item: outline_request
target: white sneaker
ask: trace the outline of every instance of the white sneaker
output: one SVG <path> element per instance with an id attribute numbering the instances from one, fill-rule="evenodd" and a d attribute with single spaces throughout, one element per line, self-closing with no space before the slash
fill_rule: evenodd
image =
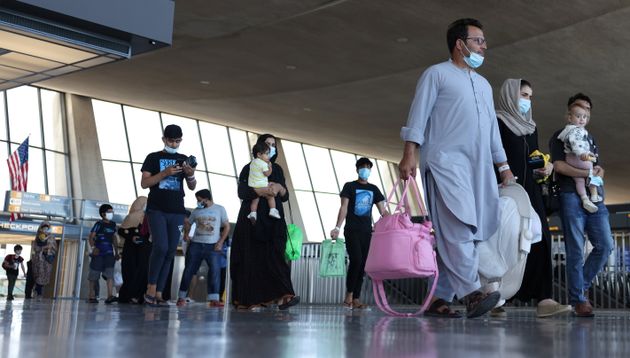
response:
<path id="1" fill-rule="evenodd" d="M 280 219 L 281 217 L 278 210 L 275 208 L 271 208 L 269 214 L 269 216 L 274 217 L 272 218 Z"/>
<path id="2" fill-rule="evenodd" d="M 195 303 L 196 301 L 189 297 L 186 297 L 185 299 L 187 303 Z"/>
<path id="3" fill-rule="evenodd" d="M 590 213 L 594 213 L 598 211 L 598 207 L 586 197 L 585 196 L 582 200 L 582 205 L 584 209 Z"/>
<path id="4" fill-rule="evenodd" d="M 590 201 L 594 203 L 597 203 L 602 201 L 603 200 L 601 196 L 597 195 L 593 195 L 590 197 Z"/>
<path id="5" fill-rule="evenodd" d="M 255 212 L 250 212 L 248 216 L 246 217 L 252 221 L 256 221 L 257 219 L 257 213 Z"/>

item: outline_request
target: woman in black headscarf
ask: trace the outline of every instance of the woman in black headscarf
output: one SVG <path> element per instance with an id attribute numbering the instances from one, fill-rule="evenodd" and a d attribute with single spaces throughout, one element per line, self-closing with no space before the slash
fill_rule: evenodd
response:
<path id="1" fill-rule="evenodd" d="M 299 303 L 299 296 L 295 295 L 291 281 L 289 264 L 285 260 L 284 255 L 287 238 L 286 222 L 282 202 L 287 201 L 289 197 L 282 168 L 275 162 L 278 155 L 276 151 L 276 138 L 270 134 L 264 134 L 259 137 L 257 143 L 266 143 L 270 148 L 269 156 L 272 163 L 272 173 L 268 178 L 269 186 L 265 188 L 254 189 L 248 186 L 248 179 L 250 168 L 249 163 L 244 167 L 239 176 L 238 195 L 242 202 L 233 236 L 230 267 L 233 287 L 232 300 L 237 309 L 254 309 L 276 303 L 281 311 Z M 250 212 L 250 205 L 252 200 L 264 194 L 274 194 L 276 202 L 276 207 L 279 211 L 281 218 L 276 219 L 269 216 L 269 207 L 266 200 L 259 200 L 257 220 L 253 223 L 247 217 Z"/>

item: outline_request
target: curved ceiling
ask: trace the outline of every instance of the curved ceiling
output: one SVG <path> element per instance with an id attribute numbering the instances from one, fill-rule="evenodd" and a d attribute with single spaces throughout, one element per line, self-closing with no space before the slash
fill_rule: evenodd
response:
<path id="1" fill-rule="evenodd" d="M 579 91 L 587 93 L 595 101 L 589 130 L 599 139 L 602 161 L 606 170 L 606 185 L 609 203 L 630 202 L 627 180 L 630 157 L 619 155 L 625 149 L 630 127 L 624 116 L 630 112 L 627 90 L 630 86 L 630 7 L 630 1 L 488 1 L 482 2 L 458 1 L 358 0 L 353 1 L 279 0 L 262 2 L 257 0 L 219 1 L 190 0 L 177 2 L 173 46 L 135 57 L 130 60 L 105 65 L 40 83 L 44 87 L 210 121 L 259 132 L 272 132 L 281 137 L 375 156 L 398 162 L 401 152 L 400 128 L 405 122 L 417 79 L 425 68 L 448 58 L 445 34 L 447 25 L 459 17 L 473 17 L 482 21 L 489 48 L 484 65 L 479 70 L 497 90 L 505 78 L 527 78 L 534 86 L 533 112 L 539 128 L 541 145 L 546 152 L 549 135 L 564 125 L 563 115 L 568 97 Z"/>

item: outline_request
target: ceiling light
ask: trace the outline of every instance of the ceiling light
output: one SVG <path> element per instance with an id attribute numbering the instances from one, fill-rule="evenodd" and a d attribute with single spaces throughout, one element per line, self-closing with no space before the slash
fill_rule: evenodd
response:
<path id="1" fill-rule="evenodd" d="M 396 42 L 401 43 L 406 43 L 410 40 L 408 38 L 404 37 L 399 37 L 401 38 L 397 38 L 396 41 Z"/>
<path id="2" fill-rule="evenodd" d="M 287 65 L 285 66 L 287 70 L 294 70 L 298 68 L 294 65 Z"/>
<path id="3" fill-rule="evenodd" d="M 202 80 L 201 82 L 200 80 L 200 84 L 205 85 L 209 85 L 210 83 L 210 82 L 206 80 Z"/>

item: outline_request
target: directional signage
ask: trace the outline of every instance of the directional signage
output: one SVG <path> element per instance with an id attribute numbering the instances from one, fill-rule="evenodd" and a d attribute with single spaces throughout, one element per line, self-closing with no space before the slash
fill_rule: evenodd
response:
<path id="1" fill-rule="evenodd" d="M 50 216 L 68 218 L 72 218 L 72 200 L 67 197 L 49 195 L 15 191 L 7 191 L 5 199 L 4 211 L 15 213 L 30 214 Z"/>
<path id="2" fill-rule="evenodd" d="M 113 208 L 114 214 L 113 221 L 117 223 L 122 223 L 128 212 L 130 206 L 121 204 L 111 203 L 105 201 L 87 200 L 83 200 L 82 205 L 81 215 L 81 219 L 86 220 L 100 220 L 102 219 L 99 213 L 99 209 L 101 205 L 106 204 L 110 204 Z"/>

